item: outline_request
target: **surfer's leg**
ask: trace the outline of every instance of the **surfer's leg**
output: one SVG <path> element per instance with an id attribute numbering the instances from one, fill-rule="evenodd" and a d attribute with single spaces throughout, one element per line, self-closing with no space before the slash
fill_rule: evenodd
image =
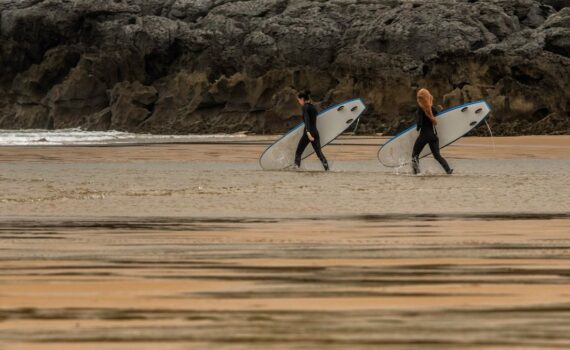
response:
<path id="1" fill-rule="evenodd" d="M 418 174 L 420 172 L 419 165 L 419 156 L 421 152 L 425 146 L 427 142 L 421 133 L 416 140 L 414 144 L 412 155 L 412 169 L 414 174 Z"/>
<path id="2" fill-rule="evenodd" d="M 309 142 L 308 136 L 304 132 L 303 135 L 299 141 L 295 156 L 295 165 L 300 166 L 301 162 L 302 155 Z"/>
<path id="3" fill-rule="evenodd" d="M 437 160 L 446 172 L 446 173 L 451 174 L 452 170 L 449 166 L 446 160 L 440 155 L 439 141 L 437 137 L 435 139 L 429 142 L 429 146 L 435 159 Z"/>
<path id="4" fill-rule="evenodd" d="M 317 156 L 320 160 L 325 170 L 328 172 L 329 168 L 327 160 L 322 152 L 320 142 L 320 138 L 317 134 L 311 143 L 314 149 Z"/>

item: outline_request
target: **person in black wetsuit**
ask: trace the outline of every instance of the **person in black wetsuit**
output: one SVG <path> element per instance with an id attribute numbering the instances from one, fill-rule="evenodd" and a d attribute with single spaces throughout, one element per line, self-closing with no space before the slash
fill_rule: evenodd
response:
<path id="1" fill-rule="evenodd" d="M 304 130 L 303 135 L 299 141 L 295 156 L 295 163 L 296 167 L 300 167 L 302 155 L 305 149 L 310 142 L 316 154 L 322 163 L 325 171 L 329 170 L 328 163 L 321 149 L 320 139 L 316 124 L 318 112 L 314 106 L 310 102 L 310 95 L 309 91 L 304 93 L 300 93 L 297 97 L 298 102 L 302 107 L 302 113 L 304 124 Z"/>
<path id="2" fill-rule="evenodd" d="M 428 143 L 434 157 L 441 165 L 447 174 L 452 174 L 453 170 L 449 166 L 446 160 L 440 154 L 439 140 L 435 126 L 437 125 L 437 119 L 434 117 L 437 115 L 437 111 L 433 107 L 433 97 L 427 89 L 420 89 L 417 94 L 418 109 L 416 113 L 417 117 L 417 129 L 420 133 L 414 145 L 412 155 L 412 165 L 413 173 L 417 175 L 420 171 L 419 166 L 419 156 L 426 144 Z"/>

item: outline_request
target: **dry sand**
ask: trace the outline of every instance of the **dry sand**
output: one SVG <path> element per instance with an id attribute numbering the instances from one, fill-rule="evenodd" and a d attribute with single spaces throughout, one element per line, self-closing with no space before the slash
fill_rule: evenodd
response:
<path id="1" fill-rule="evenodd" d="M 335 171 L 325 174 L 312 159 L 304 172 L 261 172 L 256 162 L 268 139 L 255 137 L 225 144 L 179 144 L 118 147 L 0 147 L 0 349 L 324 349 L 570 349 L 570 179 L 570 136 L 550 137 L 495 138 L 495 151 L 489 138 L 468 138 L 442 151 L 458 173 L 446 177 L 431 159 L 422 160 L 425 176 L 410 176 L 407 169 L 383 169 L 374 158 L 381 138 L 346 137 L 325 149 Z"/>

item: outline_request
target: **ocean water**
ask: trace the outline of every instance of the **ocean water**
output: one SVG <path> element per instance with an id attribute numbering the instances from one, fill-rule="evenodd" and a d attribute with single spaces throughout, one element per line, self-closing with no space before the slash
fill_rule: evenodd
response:
<path id="1" fill-rule="evenodd" d="M 125 144 L 159 143 L 180 142 L 189 142 L 201 140 L 213 140 L 220 141 L 226 139 L 233 140 L 245 137 L 245 134 L 225 134 L 203 135 L 194 134 L 182 135 L 163 135 L 141 134 L 132 133 L 117 131 L 86 131 L 79 128 L 72 128 L 68 129 L 50 130 L 38 129 L 16 130 L 4 130 L 0 129 L 0 146 L 68 145 L 102 145 Z"/>

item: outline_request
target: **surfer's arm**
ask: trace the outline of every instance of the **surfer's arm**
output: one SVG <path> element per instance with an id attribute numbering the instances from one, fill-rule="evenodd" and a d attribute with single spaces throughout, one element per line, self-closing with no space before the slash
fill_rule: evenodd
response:
<path id="1" fill-rule="evenodd" d="M 316 123 L 318 113 L 316 109 L 311 105 L 309 105 L 307 109 L 307 114 L 309 123 L 309 127 L 307 129 L 307 135 L 311 141 L 314 141 L 314 138 L 312 134 L 317 132 L 317 128 Z"/>
<path id="2" fill-rule="evenodd" d="M 437 125 L 437 121 L 436 117 L 438 113 L 436 109 L 432 107 L 430 115 L 427 117 L 429 117 L 431 121 L 434 126 Z"/>
<path id="3" fill-rule="evenodd" d="M 307 105 L 306 105 L 302 107 L 303 120 L 305 126 L 304 130 L 306 134 L 310 141 L 313 141 L 313 138 L 310 132 L 310 130 L 312 130 L 313 125 L 312 127 L 311 117 L 309 109 Z"/>
<path id="4" fill-rule="evenodd" d="M 420 131 L 422 124 L 422 117 L 420 109 L 418 108 L 416 112 L 416 119 L 417 121 L 416 126 L 416 130 L 419 131 Z"/>
<path id="5" fill-rule="evenodd" d="M 305 130 L 307 133 L 308 134 L 311 127 L 310 122 L 310 117 L 308 113 L 307 108 L 308 107 L 304 106 L 302 108 L 302 115 L 303 121 L 305 125 Z"/>

